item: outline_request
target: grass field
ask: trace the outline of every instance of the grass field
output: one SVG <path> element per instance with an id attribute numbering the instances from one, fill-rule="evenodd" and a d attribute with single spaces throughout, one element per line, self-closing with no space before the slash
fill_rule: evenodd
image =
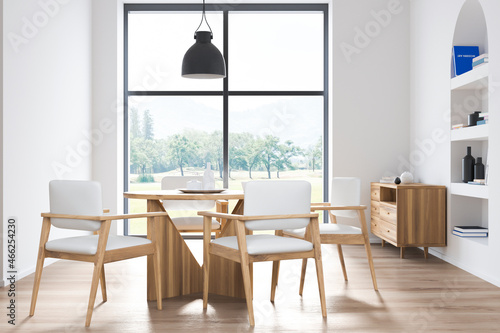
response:
<path id="1" fill-rule="evenodd" d="M 313 172 L 309 170 L 296 170 L 292 171 L 281 172 L 279 179 L 286 180 L 305 180 L 311 183 L 312 187 L 312 193 L 311 198 L 312 202 L 323 202 L 323 182 L 322 175 L 320 171 Z M 155 183 L 136 183 L 134 182 L 138 175 L 130 175 L 131 182 L 129 185 L 129 191 L 161 190 L 161 179 L 165 176 L 169 175 L 174 176 L 180 176 L 180 171 L 170 171 L 172 172 L 154 174 Z M 267 172 L 261 171 L 252 172 L 252 179 L 250 179 L 247 171 L 232 171 L 229 183 L 229 189 L 236 190 L 242 190 L 241 182 L 252 180 L 263 180 L 267 179 Z M 146 234 L 146 219 L 137 219 L 129 223 L 129 234 Z M 146 212 L 146 200 L 129 199 L 129 212 L 133 213 Z M 169 213 L 172 217 L 181 216 L 196 216 L 196 211 L 170 211 Z M 192 175 L 203 175 L 203 169 L 187 169 L 184 173 L 185 176 Z M 222 180 L 217 177 L 219 173 L 215 172 L 216 178 L 216 188 L 222 188 Z M 234 199 L 229 202 L 229 211 L 232 211 L 236 202 Z M 272 179 L 276 179 L 276 172 L 271 173 Z"/>

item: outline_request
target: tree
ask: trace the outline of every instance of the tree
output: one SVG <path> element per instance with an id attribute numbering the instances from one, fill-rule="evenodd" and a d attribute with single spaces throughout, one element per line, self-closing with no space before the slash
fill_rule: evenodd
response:
<path id="1" fill-rule="evenodd" d="M 245 159 L 245 152 L 244 150 L 245 144 L 253 139 L 252 135 L 248 133 L 230 133 L 229 136 L 229 178 L 231 178 L 231 169 L 247 169 L 247 163 Z"/>
<path id="2" fill-rule="evenodd" d="M 293 168 L 292 162 L 291 164 L 291 159 L 296 156 L 303 155 L 303 153 L 300 147 L 293 145 L 293 142 L 291 140 L 287 140 L 284 144 L 279 145 L 278 148 L 277 156 L 275 164 L 277 168 L 277 178 L 280 178 L 279 173 L 286 168 Z"/>
<path id="3" fill-rule="evenodd" d="M 223 136 L 221 131 L 214 131 L 207 137 L 205 141 L 206 145 L 205 144 L 205 149 L 208 153 L 207 157 L 206 162 L 211 162 L 212 165 L 216 167 L 214 168 L 219 171 L 219 175 L 222 180 L 223 176 Z"/>
<path id="4" fill-rule="evenodd" d="M 252 168 L 256 167 L 260 164 L 262 159 L 263 143 L 262 139 L 256 139 L 251 135 L 248 140 L 243 147 L 243 157 L 247 165 L 249 173 L 249 178 L 252 179 L 252 175 L 251 174 Z"/>
<path id="5" fill-rule="evenodd" d="M 198 147 L 195 143 L 190 140 L 184 135 L 177 134 L 172 136 L 168 140 L 168 154 L 171 159 L 175 161 L 176 166 L 180 167 L 181 176 L 184 176 L 183 166 L 187 164 L 189 160 L 193 158 L 196 154 L 196 151 Z"/>
<path id="6" fill-rule="evenodd" d="M 140 128 L 140 124 L 138 112 L 137 108 L 133 107 L 131 107 L 130 112 L 129 123 L 130 121 L 130 137 L 131 139 L 138 138 L 142 137 L 142 133 Z"/>
<path id="7" fill-rule="evenodd" d="M 149 140 L 153 140 L 154 138 L 153 122 L 153 118 L 151 117 L 150 112 L 149 110 L 145 110 L 143 116 L 143 128 L 142 132 L 144 139 Z"/>
<path id="8" fill-rule="evenodd" d="M 277 157 L 279 138 L 271 135 L 267 135 L 264 140 L 262 146 L 262 161 L 267 171 L 268 179 L 271 179 L 271 168 L 275 163 Z"/>
<path id="9" fill-rule="evenodd" d="M 153 164 L 155 145 L 152 140 L 146 140 L 142 138 L 135 138 L 131 140 L 130 158 L 130 162 L 134 168 L 142 174 L 146 173 L 147 168 L 152 168 Z"/>
<path id="10" fill-rule="evenodd" d="M 317 142 L 314 146 L 310 146 L 308 150 L 308 154 L 307 154 L 309 158 L 311 167 L 312 167 L 312 171 L 315 172 L 315 168 L 321 168 L 322 162 L 322 137 L 319 137 L 319 138 Z"/>

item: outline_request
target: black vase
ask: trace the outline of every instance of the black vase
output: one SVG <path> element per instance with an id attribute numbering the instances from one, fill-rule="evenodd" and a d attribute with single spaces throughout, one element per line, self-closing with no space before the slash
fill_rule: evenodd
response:
<path id="1" fill-rule="evenodd" d="M 474 178 L 474 170 L 475 160 L 471 154 L 471 148 L 469 145 L 467 148 L 467 154 L 462 160 L 462 180 L 464 183 L 468 183 L 468 182 L 473 180 Z"/>
<path id="2" fill-rule="evenodd" d="M 483 164 L 482 163 L 482 158 L 480 157 L 477 158 L 477 163 L 475 164 L 474 171 L 474 179 L 484 179 L 485 177 L 485 168 Z"/>

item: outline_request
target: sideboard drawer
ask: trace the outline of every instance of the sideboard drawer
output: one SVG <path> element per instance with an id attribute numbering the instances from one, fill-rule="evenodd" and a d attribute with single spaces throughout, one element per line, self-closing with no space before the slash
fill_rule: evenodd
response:
<path id="1" fill-rule="evenodd" d="M 380 201 L 380 187 L 376 186 L 371 186 L 371 200 L 378 201 Z"/>
<path id="2" fill-rule="evenodd" d="M 371 229 L 372 233 L 384 239 L 397 243 L 397 228 L 395 224 L 392 224 L 382 220 L 376 218 L 372 218 L 371 221 Z"/>
<path id="3" fill-rule="evenodd" d="M 371 215 L 374 216 L 378 217 L 379 216 L 380 208 L 380 203 L 377 201 L 373 201 L 372 199 L 371 204 Z"/>
<path id="4" fill-rule="evenodd" d="M 395 224 L 397 223 L 397 212 L 396 208 L 391 207 L 381 204 L 380 207 L 379 213 L 380 218 L 390 223 Z"/>

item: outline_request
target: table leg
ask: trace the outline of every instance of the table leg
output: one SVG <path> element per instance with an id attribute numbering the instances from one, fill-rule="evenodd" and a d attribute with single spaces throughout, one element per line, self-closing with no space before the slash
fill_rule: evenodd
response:
<path id="1" fill-rule="evenodd" d="M 160 268 L 162 276 L 162 297 L 167 298 L 182 295 L 200 292 L 202 291 L 202 270 L 189 248 L 168 215 L 160 219 L 161 221 L 157 227 L 158 234 L 157 239 L 160 250 Z M 151 301 L 156 299 L 152 256 L 148 256 L 147 281 L 147 299 Z M 147 205 L 148 212 L 165 211 L 164 207 L 159 200 L 148 200 Z M 148 229 L 148 239 L 151 239 L 151 234 L 153 231 Z"/>

